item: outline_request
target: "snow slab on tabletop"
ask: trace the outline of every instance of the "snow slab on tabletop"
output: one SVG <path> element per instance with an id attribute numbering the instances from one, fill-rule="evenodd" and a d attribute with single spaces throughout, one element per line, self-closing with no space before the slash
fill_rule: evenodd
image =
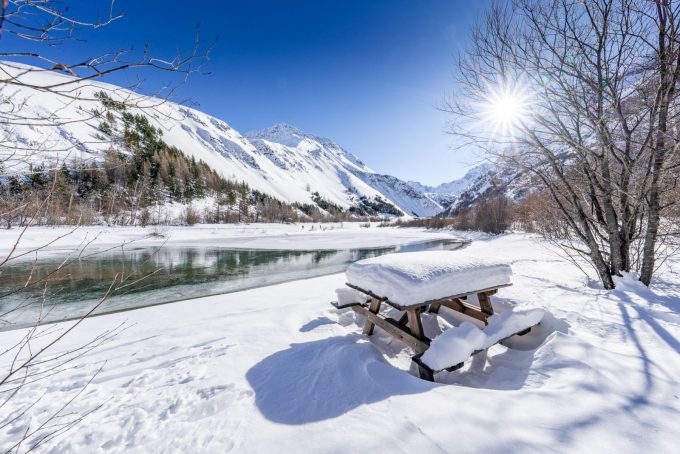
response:
<path id="1" fill-rule="evenodd" d="M 348 282 L 365 290 L 369 290 L 382 297 L 386 297 L 392 302 L 403 306 L 407 306 L 454 295 L 509 284 L 513 272 L 507 263 L 483 258 L 479 256 L 458 251 L 426 251 L 382 256 L 358 261 L 349 266 L 346 272 Z"/>
<path id="2" fill-rule="evenodd" d="M 62 352 L 126 321 L 128 329 L 107 344 L 79 359 L 77 366 L 47 381 L 32 383 L 1 409 L 0 425 L 17 415 L 17 410 L 45 392 L 50 393 L 28 413 L 0 430 L 0 448 L 5 448 L 25 429 L 30 415 L 32 428 L 41 423 L 45 414 L 73 397 L 103 363 L 103 370 L 74 402 L 71 411 L 83 412 L 103 405 L 66 434 L 49 442 L 42 452 L 312 452 L 316 453 L 387 452 L 537 452 L 676 453 L 680 438 L 677 423 L 680 419 L 680 259 L 672 257 L 650 290 L 642 287 L 629 277 L 618 280 L 619 289 L 610 292 L 596 287 L 577 268 L 528 235 L 509 235 L 472 242 L 470 253 L 507 258 L 514 270 L 513 286 L 504 288 L 492 299 L 497 309 L 546 307 L 553 317 L 526 336 L 512 350 L 498 345 L 473 357 L 460 371 L 437 374 L 438 383 L 425 382 L 412 375 L 410 352 L 377 328 L 370 341 L 362 335 L 351 310 L 335 311 L 328 303 L 345 280 L 341 274 L 88 319 L 58 347 Z M 456 323 L 454 312 L 442 307 L 440 315 L 422 314 L 429 338 Z M 1 345 L 12 345 L 25 330 L 0 333 Z M 0 356 L 3 369 L 11 359 Z M 50 327 L 62 330 L 68 323 Z"/>

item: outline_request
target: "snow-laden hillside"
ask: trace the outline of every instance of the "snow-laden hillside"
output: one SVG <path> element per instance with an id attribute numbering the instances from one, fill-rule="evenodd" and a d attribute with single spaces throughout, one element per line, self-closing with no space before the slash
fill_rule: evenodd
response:
<path id="1" fill-rule="evenodd" d="M 472 168 L 460 179 L 434 186 L 428 186 L 410 180 L 409 185 L 419 192 L 424 194 L 446 208 L 440 214 L 444 216 L 453 216 L 462 209 L 470 206 L 481 197 L 497 195 L 501 194 L 518 201 L 532 188 L 532 184 L 527 174 L 517 170 L 510 165 L 484 163 Z"/>
<path id="2" fill-rule="evenodd" d="M 427 196 L 415 190 L 405 182 L 395 177 L 376 173 L 356 157 L 331 140 L 307 134 L 292 126 L 285 124 L 278 124 L 265 130 L 248 133 L 246 136 L 262 155 L 266 156 L 281 169 L 295 177 L 295 184 L 309 197 L 309 192 L 318 192 L 333 202 L 345 207 L 357 202 L 363 196 L 392 203 L 406 214 L 421 216 L 435 215 L 443 209 L 439 204 Z"/>
<path id="3" fill-rule="evenodd" d="M 476 181 L 486 176 L 493 168 L 491 164 L 483 163 L 468 170 L 464 176 L 458 179 L 447 183 L 443 183 L 436 186 L 428 186 L 415 181 L 408 182 L 415 190 L 425 194 L 432 198 L 442 205 L 447 207 L 453 202 Z"/>
<path id="4" fill-rule="evenodd" d="M 127 110 L 133 113 L 141 112 L 152 119 L 163 131 L 163 140 L 198 160 L 202 160 L 224 177 L 246 182 L 253 188 L 287 202 L 313 203 L 312 193 L 317 192 L 325 199 L 344 208 L 356 205 L 361 198 L 395 205 L 405 214 L 423 216 L 435 215 L 443 209 L 440 205 L 397 178 L 376 173 L 332 141 L 306 134 L 290 126 L 278 125 L 245 137 L 221 120 L 185 106 L 139 95 L 122 88 L 98 82 L 77 83 L 73 77 L 51 71 L 37 71 L 33 68 L 15 63 L 0 63 L 1 70 L 31 87 L 9 84 L 0 85 L 0 114 L 6 119 L 18 115 L 37 119 L 29 121 L 3 121 L 0 125 L 0 161 L 4 163 L 3 174 L 25 173 L 27 162 L 53 164 L 57 162 L 99 160 L 112 144 L 99 133 L 100 118 L 92 114 L 102 106 L 95 94 L 103 89 L 113 98 L 136 106 Z M 60 86 L 61 95 L 44 89 L 49 86 Z"/>

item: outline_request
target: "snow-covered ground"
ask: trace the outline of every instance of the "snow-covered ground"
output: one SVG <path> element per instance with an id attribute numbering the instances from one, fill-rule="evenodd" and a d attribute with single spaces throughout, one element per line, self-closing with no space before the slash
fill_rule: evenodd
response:
<path id="1" fill-rule="evenodd" d="M 629 278 L 619 279 L 617 291 L 605 291 L 538 240 L 527 235 L 513 234 L 491 239 L 477 238 L 465 252 L 506 259 L 512 264 L 514 286 L 501 290 L 493 303 L 500 309 L 513 305 L 523 309 L 543 307 L 556 317 L 530 339 L 516 344 L 517 350 L 494 345 L 486 358 L 479 354 L 461 370 L 437 376 L 440 383 L 424 382 L 409 373 L 408 352 L 377 329 L 371 341 L 362 336 L 351 312 L 336 312 L 328 303 L 345 280 L 341 274 L 88 319 L 59 349 L 65 350 L 123 322 L 129 327 L 109 343 L 79 359 L 79 366 L 51 380 L 30 385 L 0 411 L 0 427 L 16 415 L 17 409 L 44 393 L 48 396 L 20 418 L 0 429 L 0 449 L 25 430 L 29 415 L 34 428 L 52 409 L 73 396 L 105 361 L 103 369 L 70 408 L 82 412 L 102 405 L 71 431 L 47 445 L 55 452 L 335 452 L 662 452 L 676 452 L 680 442 L 680 260 L 669 261 L 650 291 Z M 432 316 L 425 320 L 426 335 L 456 320 L 445 307 L 438 321 Z M 23 331 L 0 333 L 0 344 L 11 345 Z M 283 230 L 290 244 L 315 238 Z M 375 234 L 362 231 L 354 230 L 355 237 Z M 236 242 L 255 235 L 243 233 Z M 402 235 L 424 235 L 407 230 Z M 261 239 L 264 245 L 274 236 Z"/>
<path id="2" fill-rule="evenodd" d="M 346 222 L 342 223 L 250 224 L 208 224 L 191 226 L 111 227 L 92 226 L 72 227 L 30 227 L 24 234 L 20 228 L 0 231 L 0 258 L 6 256 L 20 239 L 13 256 L 40 248 L 39 254 L 62 254 L 76 252 L 82 249 L 92 252 L 122 245 L 133 246 L 161 246 L 168 243 L 175 246 L 192 245 L 206 245 L 229 248 L 248 248 L 278 250 L 330 250 L 396 246 L 431 240 L 462 239 L 451 232 L 435 232 L 424 229 L 404 229 L 393 227 L 378 227 L 378 223 Z M 32 254 L 26 258 L 34 259 Z"/>

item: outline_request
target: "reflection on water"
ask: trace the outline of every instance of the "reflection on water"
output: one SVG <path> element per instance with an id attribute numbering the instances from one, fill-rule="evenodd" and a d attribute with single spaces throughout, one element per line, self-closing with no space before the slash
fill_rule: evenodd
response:
<path id="1" fill-rule="evenodd" d="M 101 313 L 130 309 L 185 299 L 231 292 L 298 279 L 324 275 L 343 271 L 351 263 L 361 259 L 390 253 L 442 249 L 457 249 L 463 245 L 459 241 L 438 240 L 405 246 L 369 249 L 300 251 L 280 250 L 239 250 L 214 247 L 186 247 L 140 248 L 99 254 L 71 262 L 62 269 L 58 269 L 64 258 L 55 257 L 34 268 L 32 262 L 21 262 L 2 268 L 0 276 L 0 295 L 6 295 L 22 287 L 30 275 L 33 282 L 45 279 L 49 284 L 30 287 L 11 295 L 0 298 L 0 314 L 5 314 L 1 318 L 13 328 L 34 322 L 41 310 L 46 314 L 45 322 L 77 317 L 87 312 L 106 292 L 116 276 L 124 276 L 125 282 L 96 312 Z M 6 313 L 19 305 L 21 309 Z"/>

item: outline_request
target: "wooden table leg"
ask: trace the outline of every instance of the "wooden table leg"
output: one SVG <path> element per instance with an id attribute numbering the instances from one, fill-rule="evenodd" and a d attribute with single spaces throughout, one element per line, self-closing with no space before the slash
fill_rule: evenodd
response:
<path id="1" fill-rule="evenodd" d="M 421 340 L 412 335 L 409 329 L 399 324 L 396 320 L 386 317 L 379 313 L 373 313 L 366 308 L 359 304 L 355 304 L 350 306 L 353 311 L 370 321 L 375 325 L 379 327 L 392 336 L 408 345 L 412 350 L 422 352 L 426 351 L 429 347 L 429 339 Z"/>
<path id="2" fill-rule="evenodd" d="M 408 326 L 411 334 L 421 340 L 425 339 L 425 337 L 420 314 L 422 312 L 421 308 L 413 308 L 406 311 L 408 319 Z M 434 375 L 431 369 L 428 368 L 418 362 L 416 362 L 418 369 L 420 378 L 429 381 L 434 381 Z M 416 349 L 415 353 L 418 354 L 424 353 L 425 349 L 421 351 Z"/>
<path id="3" fill-rule="evenodd" d="M 374 330 L 375 324 L 366 317 L 365 323 L 363 329 L 363 334 L 368 336 L 372 335 Z M 381 301 L 375 298 L 374 297 L 371 301 L 369 308 L 369 311 L 376 314 L 380 311 Z"/>
<path id="4" fill-rule="evenodd" d="M 412 308 L 407 310 L 408 324 L 409 329 L 412 335 L 421 340 L 425 338 L 422 323 L 420 316 L 420 311 L 416 308 Z M 418 353 L 423 353 L 421 352 L 415 352 Z"/>
<path id="5" fill-rule="evenodd" d="M 489 293 L 483 292 L 485 293 L 478 293 L 477 296 L 479 301 L 480 307 L 482 312 L 488 315 L 493 315 L 494 311 L 491 302 Z"/>
<path id="6" fill-rule="evenodd" d="M 433 382 L 434 380 L 434 375 L 432 371 L 426 367 L 420 364 L 416 363 L 418 367 L 419 375 L 421 379 Z"/>

